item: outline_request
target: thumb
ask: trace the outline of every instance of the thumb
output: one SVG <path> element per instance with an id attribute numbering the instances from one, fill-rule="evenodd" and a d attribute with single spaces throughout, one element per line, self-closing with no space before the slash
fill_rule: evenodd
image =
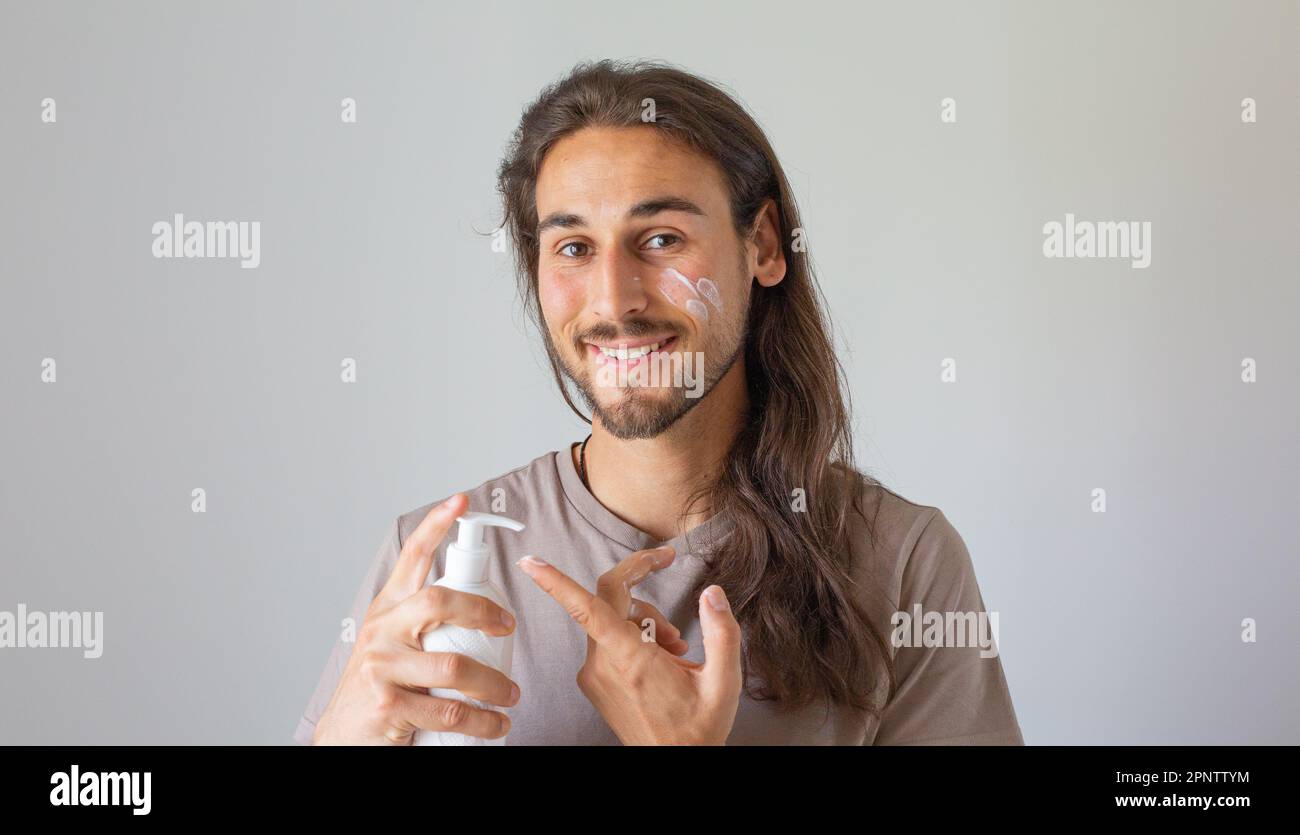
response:
<path id="1" fill-rule="evenodd" d="M 741 630 L 722 588 L 715 584 L 705 589 L 699 600 L 699 611 L 705 655 L 703 671 L 704 681 L 709 695 L 727 702 L 738 699 L 742 683 L 741 658 Z"/>

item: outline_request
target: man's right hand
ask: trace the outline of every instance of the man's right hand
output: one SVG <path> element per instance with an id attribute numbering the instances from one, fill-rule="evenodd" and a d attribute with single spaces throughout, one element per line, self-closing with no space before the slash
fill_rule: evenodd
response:
<path id="1" fill-rule="evenodd" d="M 501 672 L 460 653 L 424 652 L 420 636 L 446 622 L 500 637 L 515 629 L 514 620 L 499 606 L 485 597 L 426 584 L 436 549 L 456 519 L 466 511 L 469 500 L 460 493 L 432 509 L 403 546 L 391 576 L 368 609 L 347 666 L 332 697 L 316 727 L 312 744 L 410 744 L 417 730 L 447 731 L 484 738 L 498 738 L 508 733 L 511 720 L 502 712 L 478 708 L 464 702 L 429 695 L 429 688 L 453 688 L 478 701 L 510 707 L 519 701 L 519 688 Z"/>

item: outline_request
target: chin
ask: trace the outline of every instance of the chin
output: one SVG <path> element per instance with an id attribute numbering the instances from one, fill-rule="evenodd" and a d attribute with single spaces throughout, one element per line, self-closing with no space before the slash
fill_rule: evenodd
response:
<path id="1" fill-rule="evenodd" d="M 594 416 L 598 418 L 603 428 L 615 437 L 622 440 L 647 439 L 658 437 L 669 429 L 699 401 L 685 398 L 676 390 L 661 390 L 654 397 L 644 397 L 649 392 L 628 393 L 612 401 L 591 404 Z"/>
<path id="2" fill-rule="evenodd" d="M 589 364 L 591 357 L 566 357 L 561 366 L 564 376 L 572 383 L 592 415 L 609 434 L 621 440 L 649 439 L 660 436 L 672 427 L 704 397 L 687 397 L 687 389 L 671 385 L 621 387 L 601 381 L 599 372 Z"/>

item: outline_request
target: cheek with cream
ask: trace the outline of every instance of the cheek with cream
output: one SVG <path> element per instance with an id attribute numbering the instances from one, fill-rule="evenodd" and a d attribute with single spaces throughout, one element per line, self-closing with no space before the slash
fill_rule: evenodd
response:
<path id="1" fill-rule="evenodd" d="M 711 312 L 720 314 L 724 306 L 717 285 L 705 275 L 693 280 L 674 268 L 667 268 L 658 276 L 658 285 L 660 292 L 671 304 L 684 310 L 698 321 L 707 322 Z"/>

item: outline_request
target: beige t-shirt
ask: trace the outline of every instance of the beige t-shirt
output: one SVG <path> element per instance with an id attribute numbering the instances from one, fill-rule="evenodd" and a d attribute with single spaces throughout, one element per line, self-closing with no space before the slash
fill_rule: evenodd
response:
<path id="1" fill-rule="evenodd" d="M 550 453 L 468 492 L 470 510 L 499 512 L 527 525 L 521 533 L 488 527 L 485 537 L 493 555 L 489 578 L 501 588 L 518 614 L 511 677 L 522 690 L 518 705 L 503 709 L 513 722 L 507 745 L 619 744 L 619 740 L 578 687 L 575 678 L 585 659 L 587 636 L 566 612 L 514 564 L 522 555 L 537 554 L 594 592 L 597 578 L 631 552 L 663 544 L 606 510 L 582 484 L 569 449 Z M 823 702 L 794 713 L 781 713 L 771 701 L 753 700 L 743 693 L 728 744 L 1024 744 L 998 655 L 953 631 L 944 647 L 925 640 L 894 648 L 898 688 L 878 719 L 838 706 L 828 716 Z M 872 554 L 864 528 L 855 541 L 851 572 L 856 588 L 881 590 L 861 601 L 887 640 L 896 632 L 893 613 L 973 613 L 985 611 L 971 559 L 961 537 L 938 508 L 917 505 L 876 484 L 865 489 L 863 507 L 877 527 L 877 549 Z M 634 595 L 657 606 L 682 633 L 690 648 L 684 657 L 699 662 L 705 661 L 696 599 L 690 595 L 703 563 L 693 552 L 727 532 L 728 521 L 719 514 L 671 541 L 678 558 L 638 585 Z M 430 510 L 432 503 L 398 517 L 374 559 L 352 606 L 351 616 L 359 628 L 371 601 L 387 580 L 405 540 Z M 293 737 L 307 745 L 348 660 L 353 644 L 339 639 Z M 429 581 L 442 576 L 446 541 L 437 550 Z M 923 637 L 920 625 L 906 632 L 911 637 Z"/>

